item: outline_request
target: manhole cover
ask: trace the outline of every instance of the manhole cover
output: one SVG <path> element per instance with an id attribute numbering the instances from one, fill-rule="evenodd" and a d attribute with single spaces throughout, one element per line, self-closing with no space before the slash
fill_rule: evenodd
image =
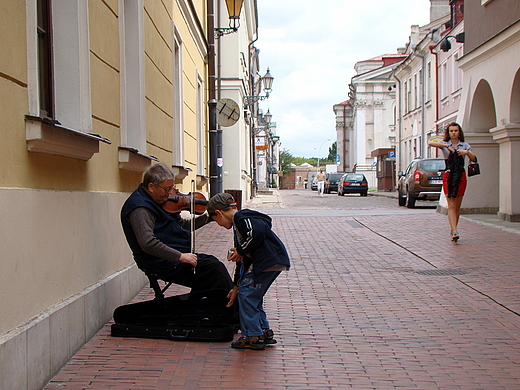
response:
<path id="1" fill-rule="evenodd" d="M 462 275 L 470 273 L 470 271 L 458 269 L 436 269 L 432 270 L 428 270 L 414 271 L 414 273 L 422 275 L 433 276 L 447 276 L 458 275 Z"/>

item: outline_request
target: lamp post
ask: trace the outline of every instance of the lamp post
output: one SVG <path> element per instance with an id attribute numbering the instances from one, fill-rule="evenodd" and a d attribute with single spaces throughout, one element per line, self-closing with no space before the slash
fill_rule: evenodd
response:
<path id="1" fill-rule="evenodd" d="M 230 28 L 215 28 L 214 0 L 206 0 L 208 33 L 207 39 L 208 43 L 208 111 L 209 152 L 210 156 L 209 168 L 210 184 L 210 197 L 223 191 L 223 186 L 222 169 L 223 165 L 222 138 L 222 129 L 218 129 L 217 122 L 216 75 L 216 62 L 215 39 L 227 34 L 238 31 L 240 14 L 243 2 L 243 0 L 226 0 L 230 22 Z"/>
<path id="2" fill-rule="evenodd" d="M 278 175 L 278 154 L 279 146 L 277 145 L 279 141 L 280 137 L 276 135 L 274 135 L 270 138 L 272 138 L 272 142 L 271 163 L 271 171 L 272 175 Z M 272 176 L 271 179 L 271 185 L 273 181 L 274 180 L 275 184 L 275 187 L 279 187 L 278 184 L 278 180 L 275 180 L 274 179 L 274 176 Z"/>
<path id="3" fill-rule="evenodd" d="M 332 139 L 328 139 L 324 141 L 323 142 L 320 146 L 318 154 L 317 165 L 317 171 L 319 171 L 319 165 L 321 149 L 323 145 L 327 142 L 330 142 L 331 140 Z"/>

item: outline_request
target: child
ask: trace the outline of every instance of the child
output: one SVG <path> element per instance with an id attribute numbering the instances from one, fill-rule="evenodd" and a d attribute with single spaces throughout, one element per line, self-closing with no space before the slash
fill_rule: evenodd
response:
<path id="1" fill-rule="evenodd" d="M 238 304 L 242 336 L 230 345 L 234 348 L 241 349 L 264 350 L 266 345 L 278 342 L 273 337 L 274 333 L 270 328 L 263 306 L 263 298 L 269 288 L 282 270 L 289 270 L 290 262 L 285 246 L 278 237 L 271 229 L 271 218 L 264 214 L 248 209 L 237 211 L 237 204 L 232 196 L 227 193 L 218 193 L 208 201 L 207 209 L 209 216 L 221 226 L 229 229 L 233 227 L 235 247 L 231 249 L 229 260 L 237 263 L 233 288 L 228 295 L 230 307 L 237 298 Z"/>

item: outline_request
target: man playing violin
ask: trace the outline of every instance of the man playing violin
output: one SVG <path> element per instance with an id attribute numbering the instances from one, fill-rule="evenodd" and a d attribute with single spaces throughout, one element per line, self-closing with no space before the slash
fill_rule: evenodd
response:
<path id="1" fill-rule="evenodd" d="M 143 181 L 124 203 L 121 212 L 121 221 L 126 238 L 138 267 L 146 273 L 154 276 L 159 279 L 189 287 L 194 291 L 217 289 L 225 289 L 229 291 L 233 288 L 233 283 L 225 265 L 212 255 L 191 253 L 191 235 L 190 228 L 191 220 L 182 218 L 180 212 L 176 213 L 167 212 L 162 206 L 168 201 L 169 195 L 174 186 L 175 175 L 166 165 L 158 163 L 148 168 L 143 177 Z M 205 225 L 209 220 L 207 213 L 195 217 L 195 229 Z"/>

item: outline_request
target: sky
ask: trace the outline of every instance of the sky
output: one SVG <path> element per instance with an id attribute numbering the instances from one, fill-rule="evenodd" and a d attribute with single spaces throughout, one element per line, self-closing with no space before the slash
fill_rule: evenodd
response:
<path id="1" fill-rule="evenodd" d="M 263 76 L 269 68 L 274 80 L 270 97 L 259 104 L 265 113 L 269 109 L 277 126 L 276 133 L 280 136 L 281 148 L 288 150 L 294 157 L 327 157 L 329 148 L 336 139 L 334 105 L 348 99 L 348 85 L 355 74 L 354 66 L 356 62 L 363 61 L 383 54 L 394 53 L 408 42 L 412 24 L 424 25 L 429 23 L 430 0 L 323 0 L 319 1 L 303 0 L 258 0 L 259 38 L 255 44 L 260 51 L 260 72 Z"/>

